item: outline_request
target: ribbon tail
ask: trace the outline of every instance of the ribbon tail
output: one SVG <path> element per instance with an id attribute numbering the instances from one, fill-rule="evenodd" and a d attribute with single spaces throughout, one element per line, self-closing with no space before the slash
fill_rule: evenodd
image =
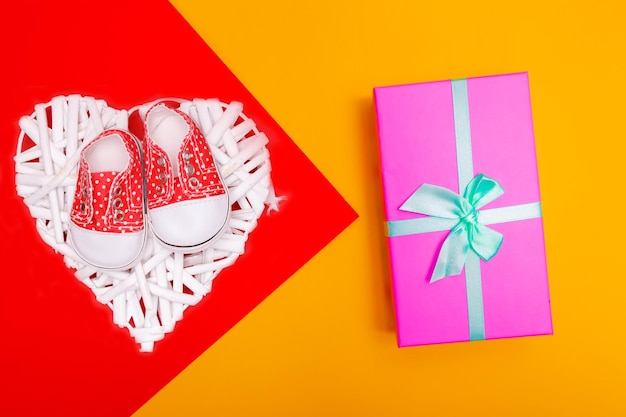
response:
<path id="1" fill-rule="evenodd" d="M 440 250 L 430 281 L 431 283 L 446 277 L 458 275 L 462 272 L 467 256 L 469 248 L 469 244 L 467 231 L 462 224 L 457 224 L 451 231 L 445 240 Z"/>

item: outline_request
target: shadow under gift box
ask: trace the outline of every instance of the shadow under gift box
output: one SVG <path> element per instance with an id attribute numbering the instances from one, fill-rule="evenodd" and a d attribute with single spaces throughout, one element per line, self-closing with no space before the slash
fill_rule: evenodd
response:
<path id="1" fill-rule="evenodd" d="M 374 88 L 380 148 L 385 209 L 389 230 L 388 239 L 399 347 L 406 346 L 537 335 L 553 334 L 551 315 L 531 107 L 527 72 L 485 77 Z M 493 223 L 484 222 L 486 227 L 501 234 L 503 239 L 497 253 L 486 262 L 469 247 L 461 273 L 430 281 L 439 253 L 454 226 L 465 219 L 441 219 L 426 213 L 401 210 L 401 206 L 424 184 L 443 187 L 463 196 L 468 182 L 480 173 L 492 178 L 505 190 L 503 194 L 483 207 L 475 207 L 479 219 L 488 217 L 489 212 L 522 212 Z M 446 225 L 435 231 L 413 229 L 410 224 L 427 221 Z M 531 206 L 536 214 L 523 213 Z"/>

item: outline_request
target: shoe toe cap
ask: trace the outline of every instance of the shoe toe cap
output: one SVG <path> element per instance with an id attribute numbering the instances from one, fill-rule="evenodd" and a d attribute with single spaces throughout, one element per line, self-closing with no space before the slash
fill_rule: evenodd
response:
<path id="1" fill-rule="evenodd" d="M 89 230 L 70 224 L 69 232 L 72 245 L 80 257 L 86 262 L 99 268 L 108 269 L 123 269 L 131 267 L 140 257 L 145 241 L 145 230 L 129 233 L 111 233 Z"/>
<path id="2" fill-rule="evenodd" d="M 226 225 L 230 211 L 228 195 L 220 195 L 194 200 L 190 200 L 171 204 L 166 206 L 151 210 L 149 214 L 153 233 L 161 242 L 175 249 L 179 247 L 182 251 L 205 245 L 219 236 Z"/>

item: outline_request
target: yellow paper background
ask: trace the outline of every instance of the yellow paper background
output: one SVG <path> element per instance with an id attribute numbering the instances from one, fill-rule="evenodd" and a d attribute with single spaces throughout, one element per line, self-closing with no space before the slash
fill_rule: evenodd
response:
<path id="1" fill-rule="evenodd" d="M 265 1 L 209 2 L 202 0 L 175 0 L 171 1 L 359 213 L 358 220 L 135 414 L 139 417 L 158 416 L 610 416 L 626 415 L 626 336 L 626 284 L 622 264 L 624 260 L 623 170 L 626 163 L 626 64 L 626 14 L 620 1 L 337 1 Z M 395 339 L 391 295 L 381 224 L 383 220 L 372 89 L 378 86 L 513 72 L 528 71 L 530 76 L 555 335 L 549 336 L 397 349 Z M 199 68 L 191 68 L 182 76 L 200 76 Z"/>

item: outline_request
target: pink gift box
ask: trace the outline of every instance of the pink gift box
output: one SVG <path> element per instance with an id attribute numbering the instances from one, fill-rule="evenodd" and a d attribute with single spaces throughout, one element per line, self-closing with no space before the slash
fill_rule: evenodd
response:
<path id="1" fill-rule="evenodd" d="M 406 346 L 537 335 L 552 334 L 552 325 L 532 119 L 528 77 L 526 73 L 374 88 L 380 146 L 385 209 L 389 235 L 388 239 L 399 347 Z M 400 210 L 423 183 L 446 188 L 462 196 L 469 181 L 479 173 L 496 180 L 505 193 L 482 207 L 477 207 L 477 222 L 501 234 L 504 238 L 496 254 L 486 262 L 470 248 L 461 273 L 430 282 L 438 255 L 452 228 L 468 218 L 443 219 L 428 213 Z"/>

